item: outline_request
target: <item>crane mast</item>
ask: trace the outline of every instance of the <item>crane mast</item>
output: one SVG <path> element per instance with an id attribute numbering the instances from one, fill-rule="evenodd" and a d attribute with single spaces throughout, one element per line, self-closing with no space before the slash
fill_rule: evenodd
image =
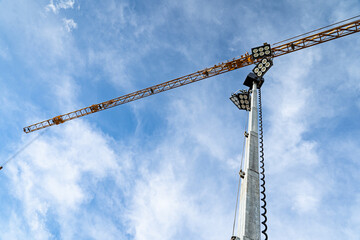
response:
<path id="1" fill-rule="evenodd" d="M 179 87 L 231 71 L 251 65 L 258 62 L 260 60 L 254 60 L 251 54 L 246 53 L 239 58 L 235 58 L 232 60 L 217 64 L 213 66 L 172 80 L 143 89 L 100 103 L 61 115 L 24 127 L 23 130 L 26 134 L 32 132 L 55 125 L 58 125 L 65 122 L 97 112 L 127 103 L 162 92 Z M 360 20 L 356 20 L 339 26 L 291 41 L 282 44 L 278 46 L 274 45 L 272 48 L 272 56 L 273 58 L 300 50 L 339 38 L 355 33 L 360 31 Z"/>

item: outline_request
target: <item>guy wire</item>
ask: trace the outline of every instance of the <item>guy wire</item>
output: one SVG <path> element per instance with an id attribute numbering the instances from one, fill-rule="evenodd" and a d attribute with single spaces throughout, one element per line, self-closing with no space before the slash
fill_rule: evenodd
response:
<path id="1" fill-rule="evenodd" d="M 240 168 L 239 174 L 239 178 L 237 192 L 237 196 L 235 210 L 233 226 L 232 236 L 234 236 L 236 220 L 238 204 L 240 190 L 241 180 L 240 172 L 242 171 L 243 161 L 245 146 L 246 138 L 244 134 L 244 136 L 243 147 L 242 152 Z M 248 123 L 248 117 L 247 119 L 244 127 L 244 131 L 246 131 Z"/>
<path id="2" fill-rule="evenodd" d="M 0 166 L 0 170 L 3 169 L 4 166 L 12 160 L 23 151 L 33 143 L 39 138 L 46 132 L 47 132 L 48 129 L 46 129 L 39 134 L 26 144 L 24 145 L 10 157 Z"/>

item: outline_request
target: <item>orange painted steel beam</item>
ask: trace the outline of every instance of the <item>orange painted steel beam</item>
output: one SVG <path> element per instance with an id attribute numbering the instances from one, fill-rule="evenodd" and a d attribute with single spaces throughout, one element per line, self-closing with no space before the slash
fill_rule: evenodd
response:
<path id="1" fill-rule="evenodd" d="M 347 24 L 342 25 L 308 36 L 285 43 L 279 46 L 272 47 L 273 57 L 276 57 L 313 46 L 339 38 L 355 33 L 360 31 L 360 20 L 356 20 Z"/>
<path id="2" fill-rule="evenodd" d="M 25 133 L 29 133 L 38 130 L 54 125 L 58 125 L 67 121 L 117 106 L 133 101 L 159 93 L 195 82 L 247 66 L 257 62 L 257 60 L 253 60 L 252 56 L 247 53 L 239 58 L 215 65 L 211 67 L 156 85 L 116 98 L 68 113 L 37 123 L 28 126 L 23 129 Z M 339 26 L 308 36 L 291 41 L 278 46 L 272 47 L 272 57 L 276 57 L 280 56 L 326 42 L 352 34 L 360 31 L 360 19 L 352 22 Z"/>

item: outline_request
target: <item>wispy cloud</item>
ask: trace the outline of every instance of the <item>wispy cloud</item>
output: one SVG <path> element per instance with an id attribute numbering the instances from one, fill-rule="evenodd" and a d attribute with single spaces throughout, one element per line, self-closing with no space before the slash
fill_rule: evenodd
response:
<path id="1" fill-rule="evenodd" d="M 77 28 L 77 24 L 75 23 L 73 19 L 65 19 L 64 17 L 63 21 L 65 26 L 65 29 L 69 32 L 73 31 L 72 30 Z"/>
<path id="2" fill-rule="evenodd" d="M 23 199 L 24 216 L 27 222 L 25 228 L 29 229 L 30 235 L 40 239 L 46 239 L 50 237 L 49 229 L 47 225 L 49 213 L 53 215 L 53 220 L 62 228 L 64 223 L 66 228 L 66 219 L 71 220 L 76 213 L 80 211 L 80 207 L 85 205 L 95 197 L 92 192 L 91 188 L 104 178 L 110 176 L 109 173 L 114 172 L 113 179 L 120 179 L 121 171 L 121 167 L 116 155 L 110 146 L 108 140 L 101 133 L 90 131 L 86 123 L 82 122 L 68 125 L 62 132 L 60 136 L 52 135 L 48 136 L 44 135 L 43 139 L 37 141 L 23 153 L 21 158 L 15 164 L 10 166 L 7 173 L 13 180 L 12 187 L 12 192 L 16 198 Z M 78 229 L 71 227 L 70 234 L 75 234 Z M 83 182 L 87 178 L 88 184 Z M 65 138 L 67 143 L 64 143 Z"/>
<path id="3" fill-rule="evenodd" d="M 0 229 L 5 239 L 49 239 L 53 238 L 70 239 L 171 239 L 175 237 L 187 239 L 225 239 L 230 237 L 236 196 L 237 174 L 240 160 L 246 114 L 237 110 L 228 99 L 230 93 L 240 88 L 248 68 L 152 97 L 52 128 L 1 172 L 1 205 L 5 206 L 0 218 Z M 31 123 L 71 110 L 95 100 L 103 100 L 189 73 L 241 54 L 255 44 L 301 33 L 304 27 L 326 20 L 324 15 L 313 13 L 319 9 L 313 1 L 297 3 L 240 2 L 232 5 L 211 1 L 192 1 L 150 4 L 145 1 L 112 1 L 84 2 L 87 14 L 67 15 L 79 2 L 53 0 L 46 6 L 30 1 L 22 4 L 12 1 L 1 1 L 0 6 L 0 27 L 5 36 L 0 45 L 6 47 L 5 54 L 12 57 L 0 59 L 1 75 L 1 132 L 7 137 L 0 139 L 2 145 L 1 156 L 6 156 L 11 150 L 21 146 L 34 135 L 20 135 L 24 122 Z M 356 215 L 358 202 L 357 187 L 360 182 L 358 175 L 356 125 L 357 113 L 354 107 L 358 101 L 357 45 L 350 41 L 344 46 L 337 45 L 343 40 L 336 40 L 323 51 L 313 48 L 275 59 L 275 65 L 267 75 L 263 90 L 266 170 L 270 237 L 278 239 L 337 239 L 341 238 L 356 239 L 358 220 Z M 346 3 L 340 16 L 329 7 L 336 2 L 323 2 L 330 16 L 340 17 L 349 10 Z M 74 31 L 78 26 L 76 22 L 88 22 Z M 345 83 L 339 84 L 338 79 L 346 79 Z M 112 127 L 106 129 L 104 122 Z"/>
<path id="4" fill-rule="evenodd" d="M 57 14 L 61 9 L 66 9 L 73 8 L 75 3 L 75 0 L 55 0 L 55 2 L 54 4 L 54 0 L 50 0 L 50 3 L 44 8 L 48 11 L 52 11 L 52 12 Z"/>

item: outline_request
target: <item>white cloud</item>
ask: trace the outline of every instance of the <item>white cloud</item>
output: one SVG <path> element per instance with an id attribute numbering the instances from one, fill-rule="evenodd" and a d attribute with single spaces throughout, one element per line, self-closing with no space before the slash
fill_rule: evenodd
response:
<path id="1" fill-rule="evenodd" d="M 53 128 L 54 132 L 35 143 L 7 168 L 13 194 L 21 206 L 11 219 L 11 233 L 4 237 L 10 240 L 16 231 L 29 238 L 49 238 L 58 231 L 62 239 L 96 238 L 117 239 L 123 234 L 130 234 L 120 239 L 132 238 L 139 239 L 169 239 L 185 235 L 184 239 L 226 239 L 232 224 L 233 210 L 236 178 L 243 135 L 243 120 L 231 104 L 227 105 L 220 99 L 229 97 L 225 92 L 233 86 L 218 79 L 233 74 L 243 77 L 241 71 L 224 76 L 174 92 L 159 105 L 143 104 L 143 108 L 132 107 L 139 122 L 148 117 L 142 110 L 146 108 L 159 109 L 157 118 L 166 122 L 153 135 L 141 128 L 130 141 L 122 135 L 115 136 L 122 143 L 118 143 L 81 119 Z M 270 219 L 269 229 L 279 238 L 312 239 L 334 236 L 331 221 L 319 221 L 319 215 L 328 216 L 324 208 L 332 207 L 324 200 L 334 184 L 321 166 L 325 163 L 319 154 L 322 145 L 312 137 L 306 137 L 312 124 L 320 119 L 315 114 L 319 104 L 313 102 L 315 89 L 305 83 L 313 64 L 318 64 L 315 53 L 307 53 L 303 59 L 287 58 L 290 62 L 277 61 L 276 66 L 284 69 L 270 71 L 263 89 L 265 117 L 265 152 L 268 172 L 269 214 L 274 214 Z M 102 23 L 111 29 L 120 29 L 106 39 L 100 49 L 90 50 L 89 60 L 91 67 L 95 65 L 108 74 L 115 85 L 132 88 L 140 82 L 126 69 L 133 64 L 140 72 L 142 67 L 150 68 L 151 62 L 143 63 L 142 58 L 150 47 L 171 46 L 166 38 L 159 41 L 159 31 L 168 34 L 168 19 L 161 13 L 173 14 L 175 10 L 157 8 L 147 23 L 148 14 L 144 9 L 144 16 L 136 15 L 130 4 L 120 8 L 111 8 L 117 5 L 113 0 L 107 12 L 102 8 L 95 10 L 102 13 Z M 22 25 L 29 29 L 24 53 L 29 51 L 29 63 L 35 58 L 45 58 L 44 63 L 48 63 L 51 55 L 53 65 L 44 64 L 34 61 L 44 71 L 41 75 L 47 82 L 52 102 L 62 110 L 72 110 L 76 100 L 77 92 L 81 92 L 81 82 L 73 82 L 85 76 L 75 63 L 88 53 L 76 59 L 76 47 L 69 33 L 78 25 L 71 19 L 62 19 L 49 13 L 50 24 L 25 25 L 31 18 L 24 18 Z M 211 41 L 210 36 L 221 36 L 221 46 L 226 46 L 227 32 L 219 32 L 216 25 L 219 19 L 234 30 L 241 19 L 227 21 L 214 14 L 224 12 L 209 2 L 205 8 L 196 2 L 195 8 L 183 9 L 189 5 L 177 6 L 184 11 L 188 19 L 206 20 L 210 27 L 200 24 L 194 29 L 190 30 L 193 25 L 186 26 L 187 31 L 176 29 L 183 34 L 183 39 L 196 39 L 198 46 L 187 44 L 175 47 L 196 65 L 203 59 L 209 60 L 206 54 L 213 54 L 214 49 L 209 48 L 205 52 L 204 42 Z M 54 13 L 74 7 L 74 1 L 51 1 L 46 9 Z M 240 35 L 248 35 L 246 29 L 258 32 L 259 28 L 250 25 L 245 29 L 239 28 Z M 353 239 L 358 218 L 352 215 L 351 220 L 356 225 L 348 230 Z M 26 110 L 38 119 L 46 111 L 30 111 L 26 105 Z M 162 69 L 169 69 L 170 65 L 164 60 Z M 120 127 L 132 127 L 124 123 L 117 119 Z M 197 37 L 207 32 L 214 34 L 203 36 L 207 41 Z M 150 57 L 157 61 L 165 55 L 160 55 Z M 98 38 L 85 47 L 92 48 Z M 100 79 L 108 79 L 107 75 L 98 74 Z M 128 37 L 127 41 L 117 41 L 124 36 Z M 129 42 L 134 42 L 131 48 L 126 50 Z M 129 33 L 127 28 L 135 28 L 134 32 Z M 260 37 L 256 34 L 251 35 L 259 41 Z M 183 64 L 178 63 L 174 68 L 181 68 Z M 5 100 L 5 108 L 12 106 Z M 93 94 L 104 89 L 94 89 Z M 23 11 L 32 14 L 38 11 Z M 162 71 L 154 68 L 153 73 Z M 225 51 L 219 46 L 218 52 Z M 54 222 L 55 227 L 47 224 Z M 157 62 L 153 66 L 161 65 Z"/>
<path id="2" fill-rule="evenodd" d="M 139 181 L 135 189 L 132 206 L 128 216 L 132 223 L 131 225 L 134 226 L 135 236 L 136 239 L 170 239 L 176 236 L 177 226 L 181 224 L 181 220 L 189 210 L 187 206 L 189 201 L 184 194 L 183 180 L 180 179 L 176 180 L 171 168 L 167 167 L 161 172 L 157 174 L 150 174 L 153 176 L 146 176 L 144 181 Z"/>
<path id="3" fill-rule="evenodd" d="M 125 237 L 124 233 L 120 231 L 118 226 L 112 221 L 111 221 L 107 218 L 93 214 L 89 214 L 83 219 L 84 223 L 84 229 L 82 230 L 86 231 L 89 236 L 93 239 L 115 239 L 113 240 L 120 239 L 125 239 Z"/>
<path id="4" fill-rule="evenodd" d="M 158 170 L 151 170 L 144 167 L 141 171 L 142 178 L 137 180 L 135 188 L 131 199 L 131 203 L 126 215 L 129 220 L 130 231 L 134 236 L 135 239 L 172 239 L 177 237 L 184 238 L 213 239 L 220 239 L 225 237 L 227 228 L 231 221 L 231 212 L 227 211 L 230 207 L 223 205 L 225 196 L 218 193 L 224 193 L 216 185 L 207 183 L 198 189 L 194 186 L 202 185 L 200 182 L 206 183 L 206 181 L 192 182 L 197 180 L 190 172 L 199 171 L 183 158 L 186 156 L 174 156 L 174 151 L 178 151 L 172 147 L 168 148 L 163 142 L 164 151 L 157 160 L 161 165 Z M 209 229 L 209 226 L 217 225 L 216 228 Z M 187 166 L 187 171 L 184 171 L 184 166 Z"/>
<path id="5" fill-rule="evenodd" d="M 321 190 L 320 192 L 318 188 L 315 188 L 314 184 L 312 183 L 308 180 L 304 179 L 304 180 L 297 182 L 293 182 L 289 189 L 291 189 L 292 190 L 290 194 L 293 198 L 292 201 L 294 202 L 293 206 L 293 210 L 294 210 L 299 213 L 307 213 L 311 211 L 316 211 L 318 208 L 318 206 L 321 201 Z"/>
<path id="6" fill-rule="evenodd" d="M 62 0 L 58 1 L 57 5 L 59 9 L 64 9 L 73 8 L 75 1 L 76 0 Z"/>
<path id="7" fill-rule="evenodd" d="M 77 28 L 77 23 L 75 23 L 73 19 L 68 19 L 64 18 L 63 21 L 65 28 L 68 32 L 71 32 L 72 30 Z"/>
<path id="8" fill-rule="evenodd" d="M 89 62 L 95 66 L 100 66 L 104 71 L 106 75 L 106 79 L 112 83 L 116 87 L 123 89 L 127 89 L 127 91 L 134 90 L 133 81 L 129 76 L 126 67 L 128 56 L 124 56 L 123 53 L 113 46 L 104 46 L 104 48 L 100 50 L 90 50 L 88 54 Z"/>
<path id="9" fill-rule="evenodd" d="M 45 7 L 46 11 L 54 11 L 52 12 L 57 13 L 57 9 L 53 3 L 53 0 L 50 0 L 50 3 Z"/>
<path id="10" fill-rule="evenodd" d="M 349 220 L 350 220 L 348 225 L 345 230 L 348 236 L 348 239 L 354 239 L 354 240 L 358 238 L 358 231 L 360 224 L 360 218 L 359 214 L 360 210 L 360 194 L 358 193 L 354 196 L 354 200 L 352 206 L 350 206 L 348 214 Z"/>
<path id="11" fill-rule="evenodd" d="M 54 4 L 54 0 L 50 0 L 50 3 L 45 7 L 46 11 L 51 11 L 56 14 L 62 9 L 66 9 L 73 8 L 75 3 L 75 0 L 55 0 L 55 2 Z"/>
<path id="12" fill-rule="evenodd" d="M 16 210 L 12 211 L 11 215 L 7 221 L 2 223 L 0 226 L 1 236 L 3 239 L 9 239 L 18 240 L 25 239 L 28 237 L 28 233 L 25 228 L 24 225 L 24 220 L 22 216 L 18 216 L 15 212 L 15 211 Z"/>
<path id="13" fill-rule="evenodd" d="M 115 179 L 120 179 L 122 174 L 121 167 L 117 160 L 117 156 L 109 145 L 110 139 L 98 132 L 91 130 L 89 126 L 84 122 L 80 121 L 75 122 L 61 128 L 61 134 L 57 133 L 43 136 L 23 152 L 14 164 L 9 164 L 7 173 L 11 179 L 13 192 L 14 196 L 22 201 L 24 211 L 23 213 L 27 223 L 31 236 L 37 239 L 47 239 L 51 236 L 47 225 L 48 215 L 51 211 L 54 215 L 52 220 L 71 233 L 66 233 L 73 236 L 78 230 L 73 226 L 67 229 L 67 222 L 72 220 L 82 205 L 93 198 L 92 189 L 102 178 L 110 176 Z"/>
<path id="14" fill-rule="evenodd" d="M 55 96 L 59 99 L 57 103 L 59 107 L 62 111 L 69 111 L 76 110 L 73 108 L 75 108 L 74 104 L 76 101 L 80 87 L 76 83 L 72 78 L 66 75 L 64 75 L 59 74 L 59 75 L 54 77 L 54 84 L 53 84 L 51 89 L 54 93 Z"/>

